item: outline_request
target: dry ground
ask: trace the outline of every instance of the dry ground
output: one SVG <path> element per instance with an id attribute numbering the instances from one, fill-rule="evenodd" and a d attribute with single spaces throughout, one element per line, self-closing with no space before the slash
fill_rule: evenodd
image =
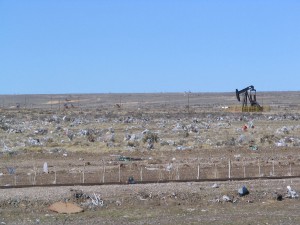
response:
<path id="1" fill-rule="evenodd" d="M 256 176 L 283 176 L 300 174 L 300 160 L 299 153 L 300 139 L 299 92 L 258 93 L 258 100 L 261 104 L 270 106 L 271 111 L 260 113 L 245 113 L 226 111 L 221 107 L 237 104 L 234 93 L 142 94 L 55 95 L 11 96 L 0 96 L 1 113 L 0 118 L 1 155 L 0 160 L 0 185 L 99 182 L 118 181 L 125 182 L 131 174 L 137 181 L 141 179 L 156 181 L 168 179 L 222 178 L 228 176 L 228 163 L 231 162 L 231 177 Z M 74 192 L 69 187 L 51 188 L 2 189 L 0 197 L 0 223 L 7 224 L 189 224 L 300 224 L 299 199 L 285 199 L 281 201 L 274 200 L 274 192 L 286 195 L 286 186 L 290 185 L 296 190 L 300 190 L 300 179 L 289 180 L 264 180 L 240 182 L 219 182 L 220 188 L 212 188 L 212 183 L 187 183 L 117 185 L 113 186 L 71 187 L 77 191 L 81 190 L 86 195 L 99 194 L 105 203 L 103 207 L 91 206 L 89 198 L 74 198 Z M 72 215 L 56 214 L 48 210 L 48 206 L 55 201 L 66 201 L 75 202 L 85 209 L 83 213 Z M 248 196 L 238 198 L 237 189 L 245 184 L 251 192 Z M 123 156 L 142 159 L 138 161 L 120 161 L 118 156 Z M 221 201 L 223 195 L 234 196 L 235 203 Z M 44 161 L 49 165 L 49 174 L 42 173 Z M 172 170 L 167 170 L 168 165 L 172 165 Z M 244 125 L 248 126 L 247 130 L 243 130 Z"/>

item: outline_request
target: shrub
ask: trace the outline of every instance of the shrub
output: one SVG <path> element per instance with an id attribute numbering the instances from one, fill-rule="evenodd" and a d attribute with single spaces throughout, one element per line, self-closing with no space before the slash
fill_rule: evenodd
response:
<path id="1" fill-rule="evenodd" d="M 155 133 L 149 132 L 145 134 L 142 140 L 144 143 L 149 142 L 153 143 L 154 142 L 158 142 L 158 135 Z"/>

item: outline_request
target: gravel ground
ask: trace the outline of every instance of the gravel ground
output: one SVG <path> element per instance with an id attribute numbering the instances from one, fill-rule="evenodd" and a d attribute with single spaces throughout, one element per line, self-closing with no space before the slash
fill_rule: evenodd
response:
<path id="1" fill-rule="evenodd" d="M 205 193 L 208 194 L 214 190 L 220 191 L 221 190 L 237 190 L 239 186 L 245 185 L 250 187 L 250 190 L 258 188 L 265 191 L 269 191 L 273 189 L 274 191 L 279 190 L 285 193 L 287 184 L 300 189 L 300 179 L 285 179 L 283 180 L 260 180 L 238 181 L 232 181 L 218 182 L 220 187 L 215 189 L 212 188 L 214 183 L 210 182 L 193 182 L 181 183 L 151 184 L 116 185 L 90 186 L 74 186 L 52 187 L 11 188 L 1 189 L 0 196 L 0 202 L 6 201 L 13 198 L 20 198 L 20 200 L 27 199 L 49 202 L 53 202 L 63 200 L 69 197 L 73 190 L 81 190 L 85 193 L 95 193 L 100 194 L 102 199 L 111 198 L 117 198 L 123 196 L 136 196 L 142 191 L 150 193 L 153 195 L 157 195 L 174 192 L 185 193 L 196 193 L 201 194 Z M 216 194 L 216 191 L 212 192 Z"/>
<path id="2" fill-rule="evenodd" d="M 300 216 L 295 212 L 300 212 L 299 199 L 285 199 L 277 202 L 275 192 L 285 195 L 288 184 L 296 190 L 300 190 L 300 179 L 288 180 L 271 180 L 223 182 L 218 183 L 219 188 L 213 188 L 213 183 L 209 182 L 199 183 L 144 184 L 103 186 L 76 186 L 43 188 L 1 189 L 0 194 L 1 211 L 0 216 L 2 224 L 170 224 L 176 222 L 188 224 L 240 224 L 244 223 L 253 224 L 297 224 L 300 220 Z M 49 205 L 58 201 L 66 201 L 76 203 L 86 210 L 82 213 L 69 215 L 52 212 L 48 209 Z M 80 192 L 86 195 L 98 194 L 104 202 L 104 206 L 93 206 L 88 198 L 75 198 L 74 194 Z M 251 192 L 247 196 L 239 197 L 237 191 L 244 184 Z M 233 199 L 234 203 L 223 201 L 224 194 Z"/>

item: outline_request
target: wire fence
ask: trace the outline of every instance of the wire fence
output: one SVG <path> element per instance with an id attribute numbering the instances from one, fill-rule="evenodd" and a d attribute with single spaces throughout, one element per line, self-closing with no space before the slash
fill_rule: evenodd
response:
<path id="1" fill-rule="evenodd" d="M 144 165 L 134 162 L 124 162 L 113 165 L 103 162 L 102 164 L 92 166 L 85 163 L 81 166 L 67 169 L 63 169 L 52 165 L 51 169 L 45 172 L 45 168 L 40 168 L 34 167 L 26 170 L 24 169 L 7 168 L 7 174 L 0 173 L 0 186 L 37 185 L 66 184 L 102 183 L 104 184 L 115 183 L 142 182 L 179 181 L 221 179 L 272 177 L 292 177 L 299 176 L 300 166 L 290 162 L 273 161 L 267 164 L 257 161 L 256 163 L 234 162 L 230 160 L 226 163 L 220 164 L 205 163 L 182 164 L 154 165 Z"/>
<path id="2" fill-rule="evenodd" d="M 223 111 L 255 112 L 259 112 L 262 110 L 257 107 L 248 106 L 243 108 L 241 104 L 239 105 L 233 93 L 156 93 L 152 94 L 94 94 L 72 95 L 0 95 L 0 109 L 44 109 L 56 111 L 70 110 L 103 109 L 116 109 L 120 110 L 137 109 L 148 109 L 148 107 L 155 109 L 172 111 L 172 108 L 182 108 L 188 112 L 192 112 L 200 108 L 205 110 L 214 109 L 219 109 Z M 292 108 L 299 108 L 299 105 L 294 102 L 289 101 L 288 99 L 278 102 L 274 100 L 272 94 L 259 104 L 263 107 L 263 111 L 269 111 L 273 108 L 283 108 L 287 107 Z"/>

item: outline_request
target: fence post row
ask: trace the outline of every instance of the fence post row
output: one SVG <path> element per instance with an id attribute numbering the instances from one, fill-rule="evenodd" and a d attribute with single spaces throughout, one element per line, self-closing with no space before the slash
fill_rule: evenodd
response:
<path id="1" fill-rule="evenodd" d="M 231 162 L 231 158 L 228 161 L 228 172 L 227 176 L 223 172 L 223 175 L 219 176 L 218 169 L 218 165 L 215 163 L 209 164 L 208 168 L 211 170 L 207 173 L 204 169 L 202 175 L 201 170 L 201 164 L 197 163 L 190 167 L 190 170 L 197 170 L 197 173 L 191 171 L 187 171 L 180 167 L 180 165 L 172 166 L 174 168 L 167 170 L 163 167 L 155 168 L 155 175 L 150 171 L 146 170 L 147 173 L 152 173 L 151 176 L 158 177 L 158 181 L 165 180 L 180 180 L 180 178 L 189 180 L 194 179 L 198 180 L 210 178 L 215 179 L 228 177 L 228 179 L 235 178 L 247 178 L 247 170 L 248 172 L 248 176 L 253 177 L 259 177 L 270 176 L 275 177 L 275 175 L 280 176 L 296 176 L 295 172 L 296 170 L 293 171 L 292 162 L 290 162 L 283 167 L 280 163 L 276 164 L 273 159 L 271 167 L 266 165 L 264 167 L 259 158 L 257 162 L 258 173 L 251 174 L 251 171 L 256 171 L 256 165 L 252 166 L 250 164 L 250 168 L 248 171 L 244 160 L 241 164 L 237 166 Z M 138 166 L 136 170 L 129 164 L 126 172 L 122 173 L 122 165 L 118 163 L 117 172 L 115 175 L 109 171 L 110 176 L 120 183 L 123 181 L 122 176 L 130 176 L 134 175 L 140 177 L 140 181 L 145 181 L 143 166 Z M 8 182 L 15 185 L 20 185 L 25 183 L 21 173 L 15 171 L 8 174 L 2 174 L 0 177 L 0 186 L 7 185 Z M 39 179 L 42 174 L 36 166 L 34 166 L 30 173 L 27 174 L 28 180 L 31 185 L 36 185 L 42 183 Z M 83 163 L 82 169 L 79 173 L 80 175 L 80 182 L 85 184 L 88 173 L 86 163 Z M 106 182 L 106 176 L 107 168 L 104 159 L 102 162 L 102 177 L 100 177 L 100 182 L 105 183 Z M 49 184 L 57 184 L 57 167 L 53 165 L 54 180 L 50 179 Z M 281 165 L 280 170 L 275 171 L 277 166 L 275 165 Z M 186 173 L 190 177 L 183 178 Z M 60 173 L 60 176 L 68 176 Z M 265 171 L 268 167 L 270 170 Z M 226 172 L 226 165 L 225 168 L 224 172 Z M 62 177 L 60 181 L 64 180 Z M 76 183 L 75 179 L 73 183 Z M 127 181 L 128 177 L 125 178 Z"/>

